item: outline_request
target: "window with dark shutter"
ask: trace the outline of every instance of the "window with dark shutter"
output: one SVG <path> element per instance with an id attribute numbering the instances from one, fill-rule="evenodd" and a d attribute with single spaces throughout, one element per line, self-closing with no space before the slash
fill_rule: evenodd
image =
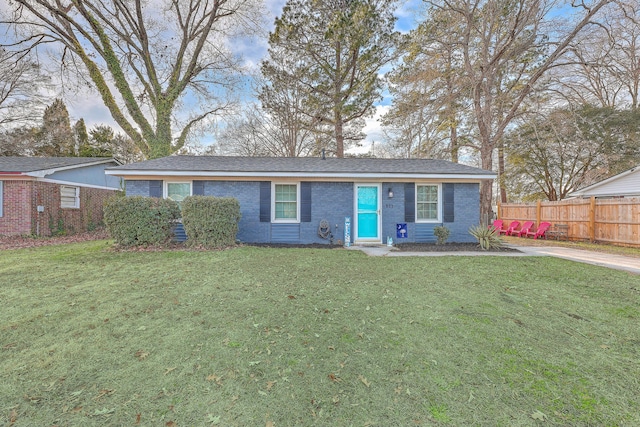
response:
<path id="1" fill-rule="evenodd" d="M 163 181 L 161 180 L 150 180 L 149 183 L 149 196 L 152 197 L 162 198 L 163 196 Z"/>
<path id="2" fill-rule="evenodd" d="M 454 194 L 455 196 L 454 189 L 455 187 L 453 183 L 442 183 L 443 199 L 443 223 L 450 223 L 454 222 Z"/>
<path id="3" fill-rule="evenodd" d="M 404 187 L 405 209 L 405 216 L 404 220 L 408 223 L 415 222 L 415 183 L 405 183 Z"/>
<path id="4" fill-rule="evenodd" d="M 260 222 L 271 222 L 271 182 L 265 181 L 260 183 Z"/>
<path id="5" fill-rule="evenodd" d="M 192 186 L 192 193 L 193 195 L 197 195 L 204 196 L 204 189 L 205 181 L 193 181 Z"/>
<path id="6" fill-rule="evenodd" d="M 301 222 L 311 222 L 311 182 L 300 182 L 300 218 Z"/>

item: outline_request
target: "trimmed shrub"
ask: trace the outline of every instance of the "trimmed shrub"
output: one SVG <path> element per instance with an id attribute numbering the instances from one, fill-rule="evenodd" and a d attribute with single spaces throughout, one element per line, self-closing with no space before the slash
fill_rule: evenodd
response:
<path id="1" fill-rule="evenodd" d="M 202 246 L 210 248 L 216 248 L 234 245 L 238 229 L 238 223 L 241 217 L 238 199 L 228 197 L 222 198 L 206 196 L 189 196 L 182 201 L 182 216 L 184 228 L 187 235 L 187 244 L 191 246 Z"/>
<path id="2" fill-rule="evenodd" d="M 124 246 L 153 245 L 168 243 L 172 236 L 172 226 L 174 221 L 180 218 L 180 211 L 177 203 L 173 200 L 138 196 L 131 197 L 112 197 L 105 202 L 104 211 L 104 221 L 108 231 L 118 244 Z"/>
<path id="3" fill-rule="evenodd" d="M 434 234 L 437 238 L 437 240 L 436 244 L 440 245 L 445 244 L 448 239 L 450 234 L 450 230 L 445 226 L 438 226 L 434 227 Z"/>

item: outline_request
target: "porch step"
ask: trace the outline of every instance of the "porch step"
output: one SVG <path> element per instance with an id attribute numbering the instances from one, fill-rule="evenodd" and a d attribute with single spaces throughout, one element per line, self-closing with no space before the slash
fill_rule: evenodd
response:
<path id="1" fill-rule="evenodd" d="M 173 237 L 172 240 L 174 242 L 181 243 L 186 241 L 187 240 L 187 236 L 183 225 L 181 222 L 178 222 L 173 225 L 172 230 Z"/>

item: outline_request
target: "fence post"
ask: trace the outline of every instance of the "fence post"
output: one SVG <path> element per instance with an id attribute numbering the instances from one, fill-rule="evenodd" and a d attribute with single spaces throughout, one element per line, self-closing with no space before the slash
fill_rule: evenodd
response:
<path id="1" fill-rule="evenodd" d="M 590 242 L 595 242 L 595 216 L 596 200 L 594 196 L 593 195 L 590 199 L 589 216 L 588 233 Z"/>
<path id="2" fill-rule="evenodd" d="M 536 210 L 536 223 L 539 225 L 541 221 L 541 201 L 539 200 L 537 201 Z"/>
<path id="3" fill-rule="evenodd" d="M 501 213 L 502 215 L 501 208 L 501 202 L 497 202 L 497 208 L 496 219 L 501 219 Z"/>

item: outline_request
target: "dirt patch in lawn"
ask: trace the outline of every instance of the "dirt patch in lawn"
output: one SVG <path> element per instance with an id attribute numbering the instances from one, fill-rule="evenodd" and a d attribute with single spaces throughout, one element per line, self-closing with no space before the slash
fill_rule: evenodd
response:
<path id="1" fill-rule="evenodd" d="M 430 243 L 404 243 L 395 245 L 396 249 L 403 252 L 483 252 L 487 252 L 481 249 L 477 243 L 446 243 L 441 245 Z M 504 247 L 487 250 L 490 252 L 522 252 L 516 249 L 504 246 Z"/>

